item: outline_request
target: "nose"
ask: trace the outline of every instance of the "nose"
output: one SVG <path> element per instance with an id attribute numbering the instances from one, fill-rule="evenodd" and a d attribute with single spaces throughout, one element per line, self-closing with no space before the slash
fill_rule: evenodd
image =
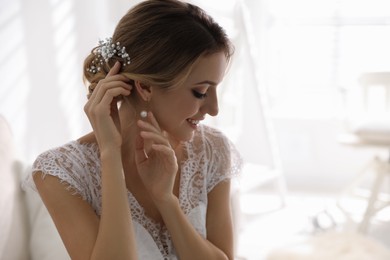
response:
<path id="1" fill-rule="evenodd" d="M 211 116 L 217 116 L 219 112 L 218 101 L 218 99 L 216 93 L 214 92 L 215 93 L 210 93 L 206 99 L 203 107 L 204 111 L 203 112 L 208 114 Z"/>

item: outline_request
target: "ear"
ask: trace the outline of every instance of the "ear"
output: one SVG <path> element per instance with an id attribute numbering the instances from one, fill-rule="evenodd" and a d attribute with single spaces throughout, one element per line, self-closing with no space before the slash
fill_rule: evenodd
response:
<path id="1" fill-rule="evenodd" d="M 152 90 L 151 92 L 151 87 L 146 85 L 143 83 L 137 80 L 134 81 L 136 91 L 137 91 L 141 98 L 145 101 L 149 101 L 151 98 Z"/>

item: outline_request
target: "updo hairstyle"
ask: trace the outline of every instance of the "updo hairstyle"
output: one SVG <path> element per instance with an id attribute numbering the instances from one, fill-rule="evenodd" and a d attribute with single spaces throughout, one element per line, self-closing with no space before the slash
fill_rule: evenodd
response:
<path id="1" fill-rule="evenodd" d="M 176 0 L 148 0 L 136 5 L 125 14 L 117 25 L 111 41 L 125 47 L 131 59 L 131 64 L 121 67 L 121 73 L 133 80 L 138 80 L 144 84 L 167 88 L 180 82 L 189 72 L 193 63 L 202 55 L 208 55 L 223 51 L 228 61 L 229 61 L 233 53 L 233 47 L 224 30 L 207 14 L 200 8 L 194 5 Z M 84 60 L 84 79 L 91 92 L 98 82 L 105 77 L 110 69 L 119 58 L 115 56 L 102 66 L 100 71 L 94 74 L 87 70 L 91 65 L 96 56 L 93 52 Z"/>

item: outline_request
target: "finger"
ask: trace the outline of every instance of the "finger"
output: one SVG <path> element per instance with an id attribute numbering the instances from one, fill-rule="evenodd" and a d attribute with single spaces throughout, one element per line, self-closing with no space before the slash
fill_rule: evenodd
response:
<path id="1" fill-rule="evenodd" d="M 145 153 L 144 146 L 144 141 L 142 137 L 138 136 L 137 135 L 136 141 L 135 148 L 135 160 L 137 165 L 141 164 L 147 160 L 148 158 L 147 154 Z"/>
<path id="2" fill-rule="evenodd" d="M 148 118 L 154 127 L 155 126 L 160 132 L 161 130 L 161 129 L 155 117 L 154 118 L 154 114 L 151 112 L 148 113 Z"/>
<path id="3" fill-rule="evenodd" d="M 96 92 L 95 96 L 97 96 L 105 92 L 109 89 L 120 87 L 131 90 L 133 87 L 132 85 L 127 83 L 123 81 L 111 81 L 104 83 L 100 84 L 99 83 L 94 92 Z"/>
<path id="4" fill-rule="evenodd" d="M 110 70 L 107 75 L 107 76 L 111 76 L 116 74 L 120 71 L 121 65 L 122 64 L 118 61 L 116 61 L 114 65 Z"/>
<path id="5" fill-rule="evenodd" d="M 129 93 L 130 94 L 132 87 L 131 85 L 126 83 L 122 81 L 113 81 L 111 82 L 106 83 L 103 85 L 99 86 L 99 88 L 97 88 L 91 96 L 90 99 L 91 100 L 95 103 L 100 103 L 103 98 L 106 94 L 107 93 L 115 93 L 111 90 L 116 89 L 120 89 L 127 90 Z"/>
<path id="6" fill-rule="evenodd" d="M 117 128 L 117 129 L 121 129 L 120 119 L 119 115 L 117 101 L 116 103 L 115 101 L 111 103 L 110 115 L 114 123 Z"/>
<path id="7" fill-rule="evenodd" d="M 122 74 L 117 74 L 113 75 L 110 76 L 108 74 L 105 78 L 100 80 L 99 83 L 104 83 L 112 81 L 119 81 L 130 82 L 131 80 L 129 78 Z"/>
<path id="8" fill-rule="evenodd" d="M 91 96 L 88 98 L 91 100 L 95 100 L 97 97 L 99 101 L 100 101 L 106 90 L 106 89 L 113 88 L 120 86 L 128 89 L 130 90 L 134 87 L 130 84 L 129 84 L 125 81 L 118 77 L 119 78 L 114 78 L 118 80 L 104 81 L 107 79 L 100 80 L 92 92 Z"/>
<path id="9" fill-rule="evenodd" d="M 170 143 L 169 142 L 165 137 L 160 134 L 159 134 L 152 132 L 141 131 L 140 133 L 141 137 L 145 140 L 151 141 L 155 144 L 161 144 L 170 147 Z"/>
<path id="10" fill-rule="evenodd" d="M 175 156 L 175 154 L 173 150 L 169 147 L 168 147 L 164 145 L 154 144 L 150 147 L 154 150 L 158 152 L 160 152 L 169 156 Z"/>
<path id="11" fill-rule="evenodd" d="M 115 97 L 121 96 L 126 96 L 130 94 L 130 91 L 126 89 L 120 88 L 114 88 L 116 89 L 111 89 L 106 92 L 106 93 L 99 102 L 90 99 L 85 106 L 84 109 L 87 114 L 95 115 L 100 114 L 104 114 L 108 115 L 110 112 L 111 108 L 111 104 L 114 103 L 118 103 L 114 101 Z"/>
<path id="12" fill-rule="evenodd" d="M 127 96 L 130 94 L 130 90 L 122 88 L 115 88 L 107 90 L 105 94 L 102 98 L 97 104 L 104 105 L 111 105 L 116 97 L 121 96 Z M 119 101 L 118 99 L 117 101 Z"/>
<path id="13" fill-rule="evenodd" d="M 140 130 L 153 132 L 159 134 L 157 133 L 161 133 L 161 131 L 155 127 L 155 126 L 148 122 L 143 120 L 138 120 L 137 123 L 138 127 L 142 129 Z"/>
<path id="14" fill-rule="evenodd" d="M 107 83 L 111 81 L 118 81 L 131 82 L 131 79 L 130 79 L 124 75 L 120 74 L 113 74 L 115 71 L 116 66 L 119 66 L 120 69 L 120 63 L 118 62 L 116 62 L 104 79 L 99 80 L 99 81 L 95 88 L 93 89 L 92 90 L 101 88 L 102 84 Z M 92 91 L 91 97 L 93 97 L 97 94 L 93 94 L 97 92 L 98 91 Z"/>
<path id="15" fill-rule="evenodd" d="M 176 168 L 177 166 L 177 160 L 176 155 L 173 149 L 164 145 L 153 144 L 151 147 L 152 150 L 157 154 L 159 154 L 163 156 L 165 162 L 172 163 L 176 165 Z M 176 172 L 177 170 L 177 168 L 176 169 L 172 172 Z"/>

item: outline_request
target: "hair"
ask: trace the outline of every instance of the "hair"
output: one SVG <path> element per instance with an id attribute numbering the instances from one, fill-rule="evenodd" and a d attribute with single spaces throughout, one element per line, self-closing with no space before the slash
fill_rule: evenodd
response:
<path id="1" fill-rule="evenodd" d="M 120 42 L 120 45 L 125 47 L 131 58 L 131 64 L 121 67 L 121 73 L 133 80 L 138 80 L 146 85 L 153 85 L 167 88 L 180 82 L 190 71 L 192 66 L 200 56 L 223 52 L 229 62 L 233 53 L 233 47 L 223 28 L 216 23 L 205 11 L 194 5 L 176 0 L 147 0 L 131 8 L 121 19 L 117 25 L 112 38 L 113 42 Z M 89 89 L 93 89 L 99 80 L 103 79 L 118 58 L 111 58 L 95 75 L 86 69 L 92 66 L 92 62 L 95 58 L 94 48 L 84 62 L 84 80 L 89 83 Z"/>

